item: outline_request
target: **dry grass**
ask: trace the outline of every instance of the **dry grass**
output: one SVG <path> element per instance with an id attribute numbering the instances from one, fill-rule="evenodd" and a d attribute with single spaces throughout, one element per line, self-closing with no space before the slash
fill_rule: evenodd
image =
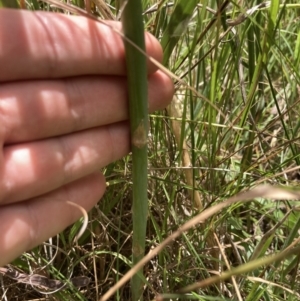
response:
<path id="1" fill-rule="evenodd" d="M 270 28 L 269 8 L 262 8 L 230 31 L 225 17 L 236 20 L 247 8 L 256 6 L 257 1 L 223 1 L 224 13 L 214 18 L 217 8 L 214 1 L 202 1 L 203 7 L 196 7 L 185 32 L 180 35 L 168 60 L 168 68 L 189 85 L 178 84 L 176 94 L 177 109 L 153 114 L 150 119 L 149 158 L 149 181 L 148 185 L 149 211 L 146 246 L 148 251 L 153 250 L 181 226 L 199 213 L 199 203 L 195 202 L 198 194 L 203 210 L 214 208 L 241 191 L 256 187 L 263 183 L 297 187 L 299 183 L 299 89 L 300 71 L 299 5 L 294 1 L 279 7 L 274 27 Z M 266 255 L 279 254 L 299 239 L 300 219 L 297 202 L 289 200 L 290 191 L 277 195 L 281 201 L 275 203 L 269 189 L 267 194 L 251 195 L 252 201 L 229 204 L 206 219 L 200 225 L 192 227 L 176 238 L 144 266 L 144 299 L 193 300 L 299 300 L 299 254 L 291 254 L 275 262 L 255 266 L 255 261 Z M 65 253 L 60 252 L 43 273 L 50 277 L 62 277 L 68 275 L 68 266 L 74 266 L 73 276 L 86 276 L 91 278 L 90 286 L 78 290 L 72 287 L 47 296 L 40 295 L 29 286 L 13 282 L 3 277 L 2 295 L 6 291 L 8 300 L 96 300 L 111 288 L 131 267 L 132 222 L 131 209 L 131 180 L 132 162 L 129 156 L 110 165 L 104 170 L 109 186 L 107 192 L 99 204 L 90 212 L 88 229 L 76 246 L 70 244 L 80 227 L 80 222 L 73 225 L 51 243 L 59 245 Z M 25 254 L 12 264 L 24 271 L 29 271 L 29 265 L 35 272 L 50 259 L 50 247 L 41 246 Z M 166 6 L 145 15 L 146 27 L 160 39 L 174 12 L 174 6 Z M 193 293 L 176 294 L 184 287 L 241 266 L 245 269 L 218 282 L 211 283 L 203 289 L 193 288 Z M 131 300 L 130 286 L 127 282 L 110 300 Z M 115 1 L 107 1 L 108 7 L 115 16 Z M 268 56 L 258 70 L 260 56 Z M 148 0 L 145 4 L 149 9 L 157 2 Z M 99 13 L 96 7 L 92 6 L 93 11 Z"/>

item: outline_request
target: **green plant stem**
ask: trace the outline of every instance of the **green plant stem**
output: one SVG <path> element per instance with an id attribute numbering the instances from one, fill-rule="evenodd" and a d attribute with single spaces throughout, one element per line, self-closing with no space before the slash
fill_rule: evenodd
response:
<path id="1" fill-rule="evenodd" d="M 144 256 L 145 250 L 145 243 L 146 229 L 148 210 L 147 187 L 147 134 L 148 130 L 147 93 L 147 78 L 146 57 L 131 45 L 125 42 L 128 83 L 129 102 L 131 137 L 132 156 L 133 166 L 133 199 L 132 208 L 133 230 L 133 243 L 132 250 L 133 264 L 135 264 Z M 142 49 L 145 50 L 144 31 L 142 13 L 142 5 L 140 0 L 128 0 L 125 5 L 122 17 L 123 28 L 125 36 Z M 143 282 L 137 273 L 132 279 L 131 288 L 133 301 L 141 300 Z"/>

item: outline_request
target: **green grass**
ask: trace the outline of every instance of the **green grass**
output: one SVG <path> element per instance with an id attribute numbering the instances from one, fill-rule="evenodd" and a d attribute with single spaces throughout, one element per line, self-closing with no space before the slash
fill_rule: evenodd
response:
<path id="1" fill-rule="evenodd" d="M 163 112 L 158 112 L 150 116 L 150 135 L 148 147 L 148 186 L 149 214 L 147 225 L 146 251 L 153 249 L 199 212 L 222 203 L 230 197 L 263 183 L 297 187 L 300 177 L 296 170 L 289 172 L 292 168 L 299 166 L 300 58 L 300 5 L 295 1 L 271 1 L 271 7 L 263 7 L 231 29 L 226 19 L 239 20 L 240 15 L 260 1 L 219 1 L 203 0 L 200 5 L 194 1 L 178 0 L 172 6 L 166 1 L 143 0 L 144 10 L 155 7 L 144 15 L 146 29 L 160 39 L 165 49 L 164 65 L 175 74 L 176 90 L 172 106 Z M 279 254 L 299 238 L 300 216 L 296 201 L 289 201 L 283 196 L 278 203 L 265 195 L 248 202 L 234 203 L 225 207 L 206 219 L 203 223 L 186 231 L 147 263 L 144 268 L 144 300 L 153 300 L 157 295 L 168 300 L 299 300 L 300 288 L 299 255 L 292 252 L 276 261 L 263 258 Z M 88 289 L 84 288 L 79 292 L 71 288 L 49 296 L 50 300 L 83 300 L 97 300 L 123 276 L 132 266 L 132 218 L 131 214 L 132 170 L 132 157 L 127 157 L 104 168 L 109 186 L 102 200 L 89 214 L 90 220 L 88 229 L 75 249 L 70 243 L 81 225 L 77 223 L 58 236 L 59 246 L 65 250 L 48 267 L 49 273 L 56 277 L 68 276 L 67 266 L 74 265 L 73 276 L 87 275 L 92 281 Z M 26 271 L 31 267 L 35 269 L 47 262 L 49 248 L 41 246 L 19 258 L 14 264 Z M 12 300 L 30 300 L 42 296 L 28 287 L 10 283 L 5 285 Z M 211 282 L 179 295 L 180 290 L 195 283 L 229 270 L 239 271 L 218 282 Z M 131 300 L 130 282 L 118 290 L 110 300 Z M 106 1 L 113 14 L 117 14 L 117 4 L 113 1 Z M 72 1 L 77 5 L 84 7 L 83 1 Z M 97 14 L 97 8 L 92 6 L 92 11 Z M 32 1 L 32 7 L 36 7 L 36 1 Z"/>

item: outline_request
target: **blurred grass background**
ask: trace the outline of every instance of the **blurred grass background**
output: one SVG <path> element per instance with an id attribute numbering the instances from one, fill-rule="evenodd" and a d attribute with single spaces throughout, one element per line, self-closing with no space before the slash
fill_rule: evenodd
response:
<path id="1" fill-rule="evenodd" d="M 143 0 L 145 29 L 160 39 L 164 49 L 164 65 L 175 74 L 176 91 L 172 104 L 164 111 L 151 114 L 148 151 L 148 186 L 149 214 L 147 224 L 146 252 L 151 250 L 186 221 L 201 211 L 221 202 L 240 191 L 265 183 L 297 187 L 300 180 L 299 136 L 300 26 L 300 5 L 295 1 L 237 1 L 187 0 L 165 1 Z M 300 215 L 296 202 L 286 201 L 276 202 L 259 197 L 251 202 L 232 205 L 211 218 L 205 223 L 186 232 L 145 266 L 143 295 L 145 300 L 237 300 L 257 301 L 266 300 L 300 300 L 300 284 L 299 255 L 290 256 L 272 265 L 264 265 L 252 272 L 181 295 L 175 292 L 186 286 L 220 273 L 230 267 L 236 267 L 262 256 L 282 251 L 299 237 Z M 46 269 L 50 278 L 67 278 L 70 265 L 74 268 L 73 277 L 85 275 L 91 278 L 91 285 L 78 291 L 70 285 L 68 289 L 46 296 L 34 291 L 31 287 L 3 280 L 2 300 L 96 300 L 118 281 L 131 266 L 132 246 L 131 183 L 132 161 L 131 155 L 106 167 L 104 171 L 109 186 L 102 200 L 89 214 L 89 226 L 76 247 L 71 244 L 81 225 L 79 221 L 51 241 L 62 249 Z M 119 19 L 121 3 L 107 0 L 70 0 L 66 2 L 80 7 L 102 19 Z M 49 246 L 41 246 L 23 255 L 12 264 L 26 272 L 50 262 L 51 252 Z M 23 1 L 1 0 L 3 6 L 63 12 L 52 5 L 34 0 Z M 129 283 L 109 300 L 132 300 Z"/>

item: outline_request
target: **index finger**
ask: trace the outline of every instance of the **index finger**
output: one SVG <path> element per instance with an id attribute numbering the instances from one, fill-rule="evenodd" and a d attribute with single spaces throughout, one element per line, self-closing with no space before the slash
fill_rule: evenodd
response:
<path id="1" fill-rule="evenodd" d="M 125 52 L 122 37 L 112 30 L 109 25 L 121 31 L 121 24 L 117 22 L 106 22 L 109 26 L 81 16 L 70 16 L 56 13 L 40 12 L 33 12 L 21 10 L 0 9 L 0 26 L 1 30 L 0 41 L 0 65 L 5 72 L 0 73 L 0 81 L 20 80 L 25 79 L 56 78 L 83 75 L 103 74 L 112 75 L 126 75 Z M 161 62 L 162 52 L 160 44 L 152 35 L 146 34 L 146 45 L 147 53 L 155 59 Z M 148 61 L 148 72 L 152 74 L 157 68 Z"/>

